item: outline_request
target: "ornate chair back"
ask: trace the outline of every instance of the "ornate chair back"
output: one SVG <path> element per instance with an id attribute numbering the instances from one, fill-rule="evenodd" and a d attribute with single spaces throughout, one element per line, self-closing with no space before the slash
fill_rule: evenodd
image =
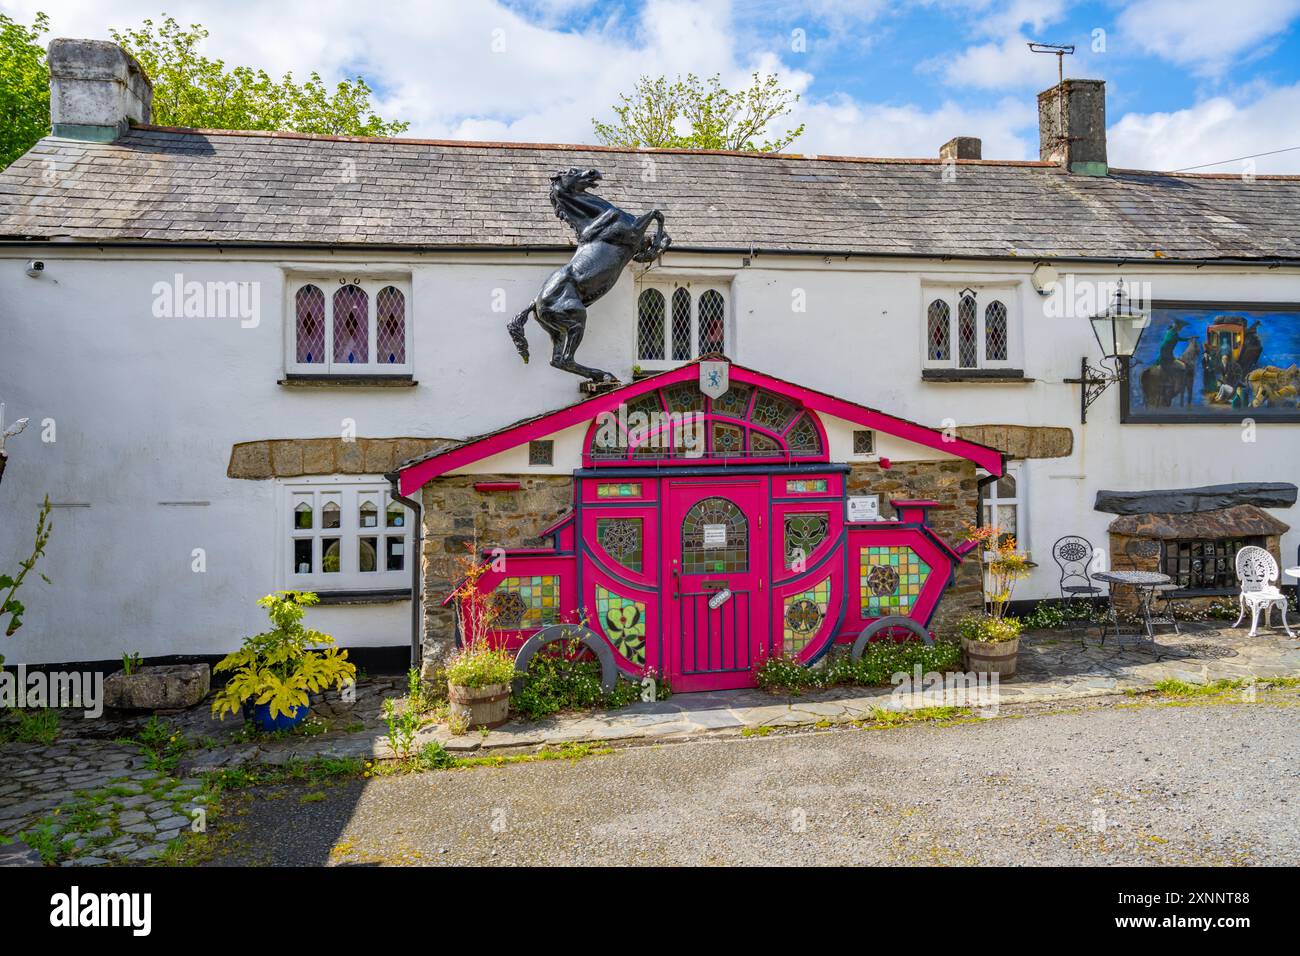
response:
<path id="1" fill-rule="evenodd" d="M 1093 554 L 1092 544 L 1082 536 L 1064 536 L 1053 545 L 1052 554 L 1054 559 L 1061 571 L 1060 586 L 1062 593 L 1066 593 L 1066 588 L 1073 587 L 1094 588 L 1089 569 Z"/>
<path id="2" fill-rule="evenodd" d="M 1246 546 L 1239 550 L 1235 558 L 1235 568 L 1243 593 L 1263 591 L 1280 576 L 1277 562 L 1266 549 L 1256 546 Z"/>

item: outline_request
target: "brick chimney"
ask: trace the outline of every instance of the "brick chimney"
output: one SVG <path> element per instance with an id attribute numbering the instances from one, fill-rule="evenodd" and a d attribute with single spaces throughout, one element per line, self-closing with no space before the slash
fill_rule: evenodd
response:
<path id="1" fill-rule="evenodd" d="M 1040 160 L 1061 164 L 1072 173 L 1103 176 L 1107 173 L 1105 102 L 1105 83 L 1101 80 L 1066 79 L 1062 83 L 1038 94 L 1038 104 L 1040 131 Z"/>
<path id="2" fill-rule="evenodd" d="M 982 158 L 982 143 L 979 137 L 959 136 L 953 138 L 940 147 L 939 158 L 944 161 L 965 159 L 978 160 Z"/>
<path id="3" fill-rule="evenodd" d="M 152 85 L 140 64 L 119 45 L 106 41 L 58 38 L 50 43 L 47 60 L 50 72 L 52 132 L 54 136 L 98 142 L 110 142 L 125 133 L 131 123 L 149 123 L 151 118 Z"/>

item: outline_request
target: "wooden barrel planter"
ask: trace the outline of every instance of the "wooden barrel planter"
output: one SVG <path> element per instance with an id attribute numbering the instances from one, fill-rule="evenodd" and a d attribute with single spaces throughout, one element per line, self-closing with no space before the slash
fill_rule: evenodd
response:
<path id="1" fill-rule="evenodd" d="M 508 717 L 511 686 L 506 683 L 473 688 L 448 685 L 450 715 L 465 721 L 468 729 L 493 728 L 504 724 Z"/>
<path id="2" fill-rule="evenodd" d="M 978 673 L 998 674 L 1000 678 L 1015 677 L 1018 652 L 1019 638 L 999 643 L 976 641 L 963 638 L 962 644 L 968 670 Z"/>

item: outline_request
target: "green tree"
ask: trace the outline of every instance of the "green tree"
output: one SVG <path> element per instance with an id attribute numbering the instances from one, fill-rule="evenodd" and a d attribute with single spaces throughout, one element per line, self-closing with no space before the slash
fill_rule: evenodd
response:
<path id="1" fill-rule="evenodd" d="M 42 13 L 37 14 L 33 25 L 29 28 L 0 13 L 0 169 L 4 168 L 49 132 L 49 80 L 44 48 L 39 41 L 41 34 L 48 32 L 48 18 Z"/>
<path id="2" fill-rule="evenodd" d="M 167 16 L 159 25 L 146 18 L 139 30 L 110 31 L 112 38 L 135 56 L 153 82 L 153 122 L 157 125 L 245 130 L 282 130 L 331 135 L 388 136 L 406 131 L 408 122 L 386 121 L 374 113 L 370 99 L 372 91 L 361 77 L 341 81 L 331 90 L 314 71 L 305 83 L 297 83 L 290 72 L 277 81 L 262 70 L 243 66 L 227 67 L 223 60 L 206 58 L 198 49 L 209 33 L 201 24 L 183 28 L 172 18 Z"/>
<path id="3" fill-rule="evenodd" d="M 790 113 L 800 96 L 781 86 L 777 76 L 753 74 L 751 86 L 736 92 L 723 88 L 719 74 L 702 81 L 694 73 L 670 82 L 666 77 L 640 77 L 631 96 L 622 93 L 613 109 L 616 119 L 609 123 L 593 118 L 594 132 L 602 144 L 629 148 L 650 147 L 768 152 L 779 152 L 804 133 L 804 125 L 764 140 L 773 121 Z M 688 133 L 679 132 L 684 126 L 690 129 Z"/>

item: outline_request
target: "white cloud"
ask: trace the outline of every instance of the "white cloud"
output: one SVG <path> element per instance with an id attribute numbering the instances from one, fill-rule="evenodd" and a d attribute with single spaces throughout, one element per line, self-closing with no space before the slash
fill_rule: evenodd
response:
<path id="1" fill-rule="evenodd" d="M 1127 114 L 1108 130 L 1108 160 L 1113 167 L 1166 170 L 1182 169 L 1300 145 L 1293 117 L 1300 116 L 1300 84 L 1290 86 L 1268 88 L 1250 102 L 1238 103 L 1227 97 L 1213 97 L 1186 109 L 1167 113 Z M 1300 149 L 1285 153 L 1253 159 L 1254 171 L 1259 174 L 1300 174 Z M 1210 173 L 1238 173 L 1244 171 L 1241 161 L 1197 170 Z"/>
<path id="2" fill-rule="evenodd" d="M 1019 98 L 1009 98 L 985 109 L 969 109 L 947 102 L 934 110 L 924 110 L 911 105 L 899 106 L 859 103 L 847 97 L 801 105 L 796 112 L 796 120 L 808 122 L 808 132 L 792 148 L 804 153 L 890 157 L 938 157 L 939 146 L 955 136 L 968 135 L 982 138 L 984 158 L 1011 159 L 1037 159 L 1036 104 Z M 1023 132 L 1028 125 L 1035 129 L 1029 136 Z"/>
<path id="3" fill-rule="evenodd" d="M 1249 53 L 1285 29 L 1300 12 L 1300 0 L 1204 0 L 1139 0 L 1125 8 L 1117 19 L 1123 38 L 1145 51 L 1188 67 L 1198 75 L 1212 77 L 1221 75 L 1238 57 Z"/>
<path id="4" fill-rule="evenodd" d="M 1033 88 L 1044 89 L 1055 84 L 1057 80 L 1057 57 L 1031 52 L 1028 47 L 1028 39 L 1020 33 L 1016 33 L 1001 41 L 970 46 L 954 57 L 937 58 L 926 64 L 927 70 L 941 68 L 945 79 L 950 85 L 994 89 Z M 1078 76 L 1078 71 L 1072 62 L 1067 75 Z"/>

